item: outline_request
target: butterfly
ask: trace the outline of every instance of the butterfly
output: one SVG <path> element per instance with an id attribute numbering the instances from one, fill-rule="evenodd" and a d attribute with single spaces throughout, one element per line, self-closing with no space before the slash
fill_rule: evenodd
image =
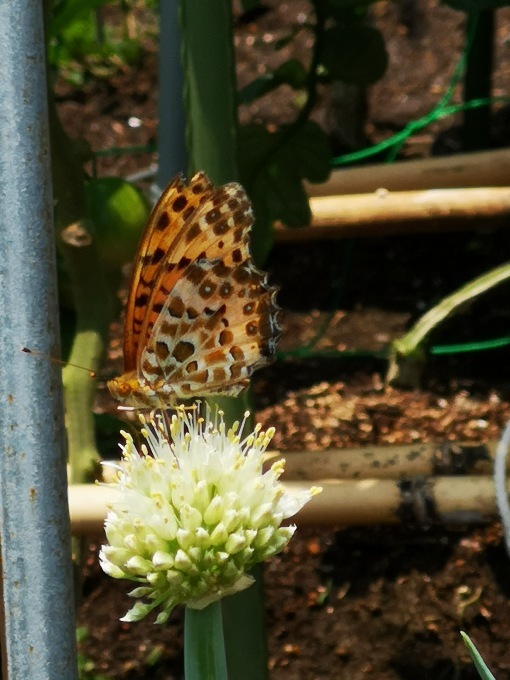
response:
<path id="1" fill-rule="evenodd" d="M 267 364 L 274 358 L 279 335 L 277 289 L 268 284 L 267 276 L 254 265 L 249 252 L 249 235 L 254 219 L 251 203 L 243 187 L 234 181 L 216 188 L 204 172 L 199 172 L 187 183 L 181 175 L 172 180 L 153 209 L 141 239 L 135 261 L 125 313 L 124 338 L 124 374 L 107 382 L 110 392 L 122 405 L 137 408 L 171 408 L 186 399 L 216 395 L 236 396 L 245 389 L 254 370 Z"/>

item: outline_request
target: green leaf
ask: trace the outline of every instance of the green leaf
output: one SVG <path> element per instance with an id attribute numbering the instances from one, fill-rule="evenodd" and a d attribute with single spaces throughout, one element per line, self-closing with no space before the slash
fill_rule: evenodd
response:
<path id="1" fill-rule="evenodd" d="M 467 634 L 462 631 L 459 631 L 467 648 L 480 677 L 484 680 L 495 680 L 494 676 L 488 668 L 485 663 L 475 646 Z"/>
<path id="2" fill-rule="evenodd" d="M 301 178 L 290 170 L 286 164 L 275 162 L 265 167 L 258 175 L 249 192 L 260 214 L 262 204 L 264 205 L 268 218 L 271 222 L 278 220 L 282 221 L 286 226 L 295 227 L 308 226 L 311 217 L 308 199 L 303 187 Z"/>
<path id="3" fill-rule="evenodd" d="M 240 127 L 238 135 L 239 161 L 240 174 L 242 183 L 247 189 L 249 193 L 256 175 L 264 166 L 272 162 L 275 149 L 277 149 L 280 136 L 280 132 L 269 132 L 266 127 L 260 124 L 249 124 Z"/>
<path id="4" fill-rule="evenodd" d="M 329 175 L 331 153 L 326 135 L 314 121 L 309 121 L 293 130 L 292 126 L 282 126 L 278 131 L 271 133 L 262 126 L 253 124 L 241 128 L 239 138 L 241 178 L 253 202 L 257 220 L 255 226 L 253 243 L 254 251 L 261 254 L 262 258 L 273 241 L 268 237 L 274 221 L 279 220 L 289 227 L 303 227 L 309 224 L 311 215 L 308 198 L 303 186 L 303 178 L 316 182 L 325 181 Z"/>
<path id="5" fill-rule="evenodd" d="M 277 87 L 277 82 L 275 84 L 274 73 L 270 72 L 255 79 L 239 90 L 237 97 L 238 101 L 238 104 L 248 104 Z"/>
<path id="6" fill-rule="evenodd" d="M 261 5 L 260 0 L 241 0 L 240 5 L 241 3 L 242 10 L 243 12 L 247 12 L 255 9 Z"/>
<path id="7" fill-rule="evenodd" d="M 378 30 L 360 23 L 355 23 L 343 26 L 335 26 L 326 30 L 323 52 L 321 58 L 323 65 L 327 70 L 330 78 L 360 85 L 368 85 L 381 78 L 387 67 L 388 59 L 383 37 Z"/>
<path id="8" fill-rule="evenodd" d="M 302 64 L 297 60 L 291 59 L 279 66 L 275 71 L 263 75 L 249 83 L 238 92 L 238 104 L 245 104 L 251 103 L 255 99 L 275 89 L 283 84 L 287 84 L 296 89 L 304 87 L 307 73 Z"/>
<path id="9" fill-rule="evenodd" d="M 303 127 L 299 129 L 294 139 L 294 144 L 296 159 L 301 177 L 315 183 L 325 182 L 328 178 L 331 170 L 330 161 L 332 153 L 328 138 L 324 131 L 313 121 L 308 120 Z"/>
<path id="10" fill-rule="evenodd" d="M 88 16 L 84 17 L 78 18 L 68 25 L 64 27 L 57 37 L 57 42 L 65 46 L 72 58 L 81 58 L 91 52 L 96 52 L 98 47 L 95 32 L 95 27 L 92 12 Z"/>
<path id="11" fill-rule="evenodd" d="M 263 264 L 272 247 L 274 239 L 273 223 L 278 220 L 290 227 L 299 227 L 306 226 L 310 220 L 310 212 L 308 198 L 303 188 L 300 178 L 288 172 L 286 166 L 274 164 L 267 166 L 257 175 L 256 179 L 249 188 L 250 197 L 253 203 L 256 218 L 252 236 L 252 250 L 255 260 L 259 265 Z"/>
<path id="12" fill-rule="evenodd" d="M 282 126 L 277 132 L 269 132 L 263 125 L 251 124 L 241 127 L 239 137 L 241 175 L 244 182 L 249 185 L 252 180 L 253 173 L 259 170 L 259 166 L 266 163 L 271 164 L 275 162 L 287 167 L 288 171 L 312 182 L 323 182 L 329 177 L 331 152 L 327 136 L 321 128 L 313 121 L 308 121 L 302 126 L 298 127 L 286 142 L 282 143 L 282 138 L 292 132 L 292 126 Z"/>
<path id="13" fill-rule="evenodd" d="M 138 189 L 121 178 L 111 177 L 103 177 L 89 180 L 86 186 L 86 195 L 89 214 L 93 224 L 99 259 L 107 271 L 117 271 L 134 256 L 141 233 L 149 215 L 149 207 L 144 197 Z"/>
<path id="14" fill-rule="evenodd" d="M 290 59 L 279 66 L 274 72 L 274 76 L 281 84 L 285 83 L 296 89 L 304 87 L 306 83 L 307 72 L 302 63 L 296 59 Z"/>
<path id="15" fill-rule="evenodd" d="M 49 14 L 48 32 L 50 36 L 54 36 L 61 32 L 65 29 L 71 27 L 74 22 L 89 18 L 94 10 L 103 5 L 108 3 L 110 0 L 65 0 L 54 4 Z"/>
<path id="16" fill-rule="evenodd" d="M 293 29 L 288 35 L 281 38 L 273 43 L 274 49 L 278 51 L 282 49 L 291 43 L 294 39 L 298 31 L 297 29 Z"/>
<path id="17" fill-rule="evenodd" d="M 274 191 L 279 197 L 282 207 L 280 218 L 286 226 L 291 228 L 307 226 L 310 222 L 311 214 L 308 197 L 299 178 L 289 173 L 287 167 L 280 173 L 279 182 L 274 184 Z"/>
<path id="18" fill-rule="evenodd" d="M 255 221 L 251 233 L 251 252 L 255 261 L 258 266 L 263 266 L 272 248 L 274 240 L 273 220 L 271 216 L 269 206 L 267 201 L 266 182 L 266 177 L 262 174 L 254 183 L 250 189 L 250 197 L 252 201 L 255 215 Z"/>
<path id="19" fill-rule="evenodd" d="M 140 62 L 141 52 L 141 45 L 140 41 L 136 39 L 125 38 L 110 45 L 108 50 L 109 54 L 118 56 L 126 65 L 135 65 Z"/>

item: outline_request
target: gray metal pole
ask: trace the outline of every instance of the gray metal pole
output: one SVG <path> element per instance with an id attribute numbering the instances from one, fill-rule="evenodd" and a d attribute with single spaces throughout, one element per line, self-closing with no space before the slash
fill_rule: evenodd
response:
<path id="1" fill-rule="evenodd" d="M 60 370 L 47 360 L 24 354 L 19 349 L 24 344 L 55 356 L 59 350 L 50 170 L 43 25 L 41 0 L 11 0 L 0 2 L 0 216 L 0 525 L 3 603 L 3 666 L 9 680 L 77 679 L 69 517 L 68 511 L 62 397 Z"/>
<path id="2" fill-rule="evenodd" d="M 179 19 L 178 19 L 180 0 L 165 0 L 159 4 L 160 10 L 159 86 L 158 160 L 158 169 L 157 178 L 158 186 L 162 189 L 174 175 L 180 172 L 186 172 L 188 160 L 185 139 L 185 119 L 183 95 L 183 77 L 181 61 L 181 45 Z"/>

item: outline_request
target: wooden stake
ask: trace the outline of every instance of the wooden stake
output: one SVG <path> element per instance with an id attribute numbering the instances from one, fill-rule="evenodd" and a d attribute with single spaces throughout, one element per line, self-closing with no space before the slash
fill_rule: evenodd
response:
<path id="1" fill-rule="evenodd" d="M 342 168 L 333 170 L 327 182 L 320 184 L 305 183 L 308 194 L 313 197 L 340 194 L 365 194 L 374 192 L 381 188 L 391 191 L 405 191 L 467 187 L 493 186 L 505 187 L 510 186 L 510 149 L 504 149 L 415 160 L 399 161 L 389 164 L 379 164 L 360 167 Z"/>
<path id="2" fill-rule="evenodd" d="M 276 225 L 275 236 L 278 241 L 291 241 L 354 236 L 382 235 L 439 231 L 466 230 L 480 227 L 483 220 L 483 226 L 508 227 L 510 214 L 510 188 L 494 187 L 485 188 L 443 189 L 420 191 L 390 192 L 385 189 L 372 193 L 323 196 L 310 198 L 312 221 L 310 227 L 290 229 L 281 224 Z"/>
<path id="3" fill-rule="evenodd" d="M 435 524 L 464 524 L 486 522 L 498 518 L 492 477 L 481 475 L 467 476 L 418 478 L 407 481 L 369 478 L 357 481 L 347 480 L 317 480 L 317 484 L 323 488 L 322 493 L 314 497 L 295 518 L 297 525 L 317 525 L 340 526 L 404 523 L 412 523 L 426 527 Z M 104 521 L 107 511 L 106 502 L 116 492 L 105 486 L 83 485 L 70 485 L 69 490 L 69 502 L 73 534 L 102 534 Z M 283 483 L 287 492 L 298 492 L 311 487 L 309 482 L 292 481 Z"/>
<path id="4" fill-rule="evenodd" d="M 331 449 L 320 451 L 271 451 L 267 453 L 265 468 L 269 467 L 274 461 L 284 458 L 286 462 L 282 480 L 315 482 L 321 479 L 357 480 L 366 478 L 399 480 L 438 475 L 490 475 L 497 442 L 479 443 L 465 443 L 444 441 L 395 446 L 383 445 L 344 449 Z"/>
<path id="5" fill-rule="evenodd" d="M 396 481 L 367 479 L 359 481 L 328 480 L 321 484 L 323 492 L 312 499 L 295 518 L 298 525 L 321 525 L 342 526 L 405 523 L 413 523 L 425 527 L 437 524 L 464 524 L 488 522 L 497 518 L 492 478 L 484 476 L 441 477 L 418 481 L 408 485 Z M 285 485 L 288 490 L 300 491 L 308 486 L 301 482 L 290 482 Z"/>

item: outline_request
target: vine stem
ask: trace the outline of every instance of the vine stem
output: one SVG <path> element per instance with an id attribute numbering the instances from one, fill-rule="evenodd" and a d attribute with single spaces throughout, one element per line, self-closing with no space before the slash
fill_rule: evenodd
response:
<path id="1" fill-rule="evenodd" d="M 251 185 L 258 174 L 269 162 L 289 141 L 306 122 L 317 101 L 318 68 L 320 64 L 324 41 L 326 15 L 322 8 L 322 3 L 318 0 L 313 0 L 313 4 L 316 18 L 316 22 L 313 28 L 315 34 L 315 38 L 311 62 L 306 78 L 306 101 L 293 122 L 285 127 L 281 135 L 279 136 L 274 145 L 261 159 L 254 168 L 248 183 Z"/>

